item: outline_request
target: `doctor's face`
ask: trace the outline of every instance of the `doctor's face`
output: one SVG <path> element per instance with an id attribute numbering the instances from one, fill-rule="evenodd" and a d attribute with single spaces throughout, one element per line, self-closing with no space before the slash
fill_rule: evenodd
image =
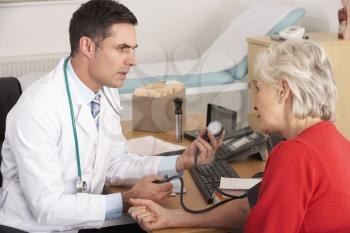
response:
<path id="1" fill-rule="evenodd" d="M 109 36 L 105 38 L 95 50 L 95 52 L 91 59 L 89 67 L 89 73 L 92 79 L 101 86 L 106 86 L 116 88 L 122 87 L 125 79 L 126 79 L 130 68 L 136 64 L 135 55 L 135 49 L 137 46 L 135 26 L 127 23 L 119 23 L 113 25 L 110 30 Z"/>

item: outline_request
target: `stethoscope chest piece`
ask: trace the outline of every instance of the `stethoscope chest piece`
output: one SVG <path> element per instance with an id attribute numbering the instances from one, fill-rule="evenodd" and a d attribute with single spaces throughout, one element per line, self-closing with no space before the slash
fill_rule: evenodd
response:
<path id="1" fill-rule="evenodd" d="M 87 190 L 87 183 L 84 181 L 80 179 L 77 179 L 76 186 L 77 192 L 86 192 Z"/>

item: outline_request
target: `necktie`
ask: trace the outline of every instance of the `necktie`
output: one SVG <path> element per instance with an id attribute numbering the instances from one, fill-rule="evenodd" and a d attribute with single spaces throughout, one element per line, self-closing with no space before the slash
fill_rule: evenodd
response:
<path id="1" fill-rule="evenodd" d="M 100 99 L 101 95 L 100 94 L 96 94 L 95 98 L 91 101 L 91 111 L 93 118 L 94 118 L 97 129 L 98 129 L 99 125 L 99 121 L 100 105 Z"/>

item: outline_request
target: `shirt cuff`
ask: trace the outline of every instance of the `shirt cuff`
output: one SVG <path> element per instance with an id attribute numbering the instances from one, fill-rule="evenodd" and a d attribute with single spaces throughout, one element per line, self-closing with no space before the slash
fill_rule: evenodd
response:
<path id="1" fill-rule="evenodd" d="M 176 162 L 179 155 L 174 155 L 176 156 L 163 156 L 159 164 L 158 173 L 158 174 L 162 176 L 166 176 L 170 177 L 176 175 L 182 177 L 184 172 L 183 171 L 179 172 L 176 171 Z M 175 179 L 170 181 L 173 185 L 173 189 L 172 192 L 175 193 L 179 193 L 181 187 L 179 179 Z"/>
<path id="2" fill-rule="evenodd" d="M 118 218 L 122 216 L 123 210 L 123 206 L 121 193 L 116 193 L 112 194 L 108 194 L 105 199 L 106 201 L 106 205 L 105 220 L 109 220 Z"/>
<path id="3" fill-rule="evenodd" d="M 160 161 L 158 169 L 158 174 L 161 176 L 166 176 L 170 177 L 171 176 L 178 175 L 182 176 L 183 174 L 183 172 L 177 172 L 176 169 L 176 162 L 179 155 L 174 155 L 176 156 L 164 156 Z"/>

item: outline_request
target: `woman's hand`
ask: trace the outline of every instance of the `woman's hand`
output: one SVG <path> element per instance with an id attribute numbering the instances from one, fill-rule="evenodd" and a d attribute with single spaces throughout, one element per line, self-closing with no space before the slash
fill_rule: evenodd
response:
<path id="1" fill-rule="evenodd" d="M 146 231 L 159 229 L 179 226 L 178 218 L 184 215 L 177 213 L 183 210 L 172 210 L 164 208 L 152 201 L 143 199 L 130 199 L 130 202 L 133 206 L 129 208 L 128 212 L 135 221 Z"/>
<path id="2" fill-rule="evenodd" d="M 177 163 L 176 165 L 177 171 L 180 171 L 191 168 L 196 165 L 205 165 L 210 164 L 213 160 L 215 156 L 216 151 L 219 149 L 222 144 L 224 137 L 224 131 L 217 139 L 208 131 L 208 135 L 210 143 L 202 138 L 205 133 L 207 129 L 202 129 L 200 135 L 200 136 L 195 139 L 185 150 L 182 155 L 178 157 Z"/>

